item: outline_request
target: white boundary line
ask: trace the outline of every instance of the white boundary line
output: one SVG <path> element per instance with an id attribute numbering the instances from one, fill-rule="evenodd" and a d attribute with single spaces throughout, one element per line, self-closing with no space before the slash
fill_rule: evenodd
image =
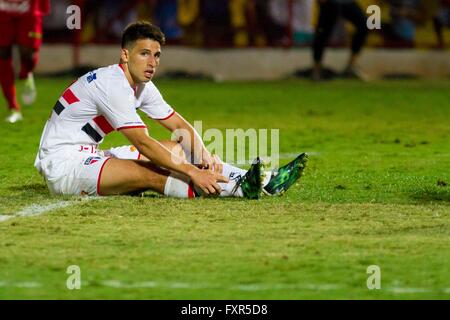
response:
<path id="1" fill-rule="evenodd" d="M 168 282 L 149 281 L 137 282 L 125 282 L 118 280 L 106 280 L 95 282 L 95 286 L 109 287 L 116 289 L 174 289 L 189 290 L 215 289 L 235 291 L 245 291 L 249 292 L 262 291 L 287 290 L 300 290 L 323 291 L 328 291 L 345 290 L 344 286 L 337 284 L 266 284 L 262 283 L 256 284 L 245 284 L 224 286 L 204 283 Z M 424 288 L 414 288 L 391 286 L 393 287 L 385 287 L 378 290 L 369 290 L 380 292 L 384 291 L 396 294 L 431 293 L 442 294 L 450 294 L 450 288 L 445 288 L 436 290 L 432 290 Z M 31 289 L 45 287 L 39 282 L 24 282 L 0 281 L 0 287 L 6 287 L 27 288 Z M 90 281 L 82 281 L 81 285 L 81 289 L 94 285 Z"/>
<path id="2" fill-rule="evenodd" d="M 26 288 L 35 288 L 42 287 L 42 284 L 38 282 L 20 282 L 4 281 L 0 281 L 0 288 L 3 287 L 7 287 Z"/>
<path id="3" fill-rule="evenodd" d="M 121 289 L 158 288 L 163 289 L 216 289 L 242 291 L 262 291 L 285 290 L 300 290 L 323 291 L 343 290 L 344 288 L 338 284 L 266 284 L 262 283 L 258 284 L 247 284 L 224 286 L 209 284 L 174 282 L 166 282 L 168 283 L 154 281 L 134 282 L 125 283 L 119 280 L 105 280 L 98 283 L 102 286 Z M 391 287 L 386 287 L 379 290 L 370 290 L 373 291 L 385 291 L 396 294 L 430 293 L 439 293 L 450 294 L 450 288 L 444 288 L 436 291 L 423 288 L 405 288 L 393 286 Z M 83 285 L 89 286 L 89 281 Z"/>
<path id="4" fill-rule="evenodd" d="M 263 284 L 244 284 L 227 286 L 223 286 L 211 284 L 176 282 L 161 282 L 155 281 L 133 282 L 125 282 L 118 280 L 105 280 L 98 283 L 102 286 L 123 289 L 146 288 L 178 289 L 220 289 L 225 290 L 248 291 L 259 291 L 282 290 L 317 290 L 321 291 L 336 290 L 340 288 L 340 286 L 335 284 Z M 89 286 L 89 281 L 84 285 Z"/>
<path id="5" fill-rule="evenodd" d="M 10 215 L 0 215 L 0 223 L 8 220 L 13 218 L 22 217 L 38 216 L 53 210 L 59 209 L 78 204 L 82 202 L 89 201 L 96 199 L 100 199 L 100 197 L 84 197 L 79 201 L 70 200 L 66 201 L 60 201 L 52 203 L 45 205 L 33 204 L 25 208 L 14 214 Z"/>

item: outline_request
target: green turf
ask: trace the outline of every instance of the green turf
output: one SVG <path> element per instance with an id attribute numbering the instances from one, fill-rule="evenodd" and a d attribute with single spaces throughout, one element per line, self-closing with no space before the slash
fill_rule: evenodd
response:
<path id="1" fill-rule="evenodd" d="M 450 299 L 450 185 L 450 81 L 389 81 L 366 84 L 353 81 L 337 81 L 319 84 L 293 80 L 276 82 L 218 83 L 191 81 L 155 81 L 166 100 L 190 121 L 203 120 L 203 129 L 252 128 L 280 129 L 280 153 L 310 152 L 309 166 L 304 177 L 282 197 L 252 201 L 237 199 L 211 199 L 177 200 L 164 198 L 149 192 L 143 197 L 120 196 L 89 201 L 68 197 L 51 197 L 33 165 L 42 127 L 60 93 L 72 79 L 38 79 L 39 98 L 37 104 L 24 110 L 25 121 L 14 125 L 3 123 L 0 127 L 1 144 L 0 163 L 0 215 L 11 215 L 35 205 L 44 205 L 65 201 L 71 205 L 34 217 L 18 217 L 0 223 L 0 298 L 77 299 L 81 298 L 156 299 L 444 299 Z M 82 290 L 67 290 L 66 284 L 68 265 L 77 265 L 81 268 Z M 377 264 L 381 269 L 381 290 L 368 290 L 366 268 Z M 170 136 L 156 123 L 148 122 L 150 134 L 162 140 Z M 116 132 L 105 140 L 104 147 L 126 143 L 125 139 Z M 6 117 L 3 107 L 0 116 Z M 281 159 L 281 165 L 290 159 Z"/>

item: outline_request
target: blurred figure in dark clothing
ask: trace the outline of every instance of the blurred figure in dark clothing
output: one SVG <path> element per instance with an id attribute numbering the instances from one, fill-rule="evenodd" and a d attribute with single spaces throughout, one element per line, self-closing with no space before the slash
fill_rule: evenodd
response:
<path id="1" fill-rule="evenodd" d="M 362 79 L 368 79 L 356 66 L 356 63 L 367 36 L 366 16 L 357 3 L 353 0 L 318 0 L 320 8 L 319 18 L 315 33 L 313 44 L 313 54 L 314 64 L 312 74 L 313 80 L 320 80 L 323 78 L 322 65 L 323 53 L 335 25 L 340 15 L 345 19 L 349 21 L 355 26 L 356 30 L 352 38 L 351 53 L 348 63 L 343 73 L 344 76 L 351 77 L 356 77 Z"/>
<path id="2" fill-rule="evenodd" d="M 208 47 L 225 46 L 232 46 L 232 30 L 230 22 L 230 16 L 228 0 L 217 0 L 213 1 L 207 0 L 201 0 L 200 13 L 203 21 L 204 45 Z"/>
<path id="3" fill-rule="evenodd" d="M 415 46 L 415 36 L 418 23 L 422 23 L 426 19 L 425 10 L 422 5 L 421 0 L 388 0 L 390 13 L 390 23 L 383 23 L 382 32 L 384 39 L 384 46 L 390 47 L 411 48 Z"/>
<path id="4" fill-rule="evenodd" d="M 182 29 L 179 24 L 177 18 L 177 0 L 160 0 L 156 2 L 154 15 L 156 24 L 160 27 L 166 38 L 166 44 L 178 44 L 181 40 L 183 34 Z"/>
<path id="5" fill-rule="evenodd" d="M 441 4 L 434 17 L 433 16 L 434 27 L 436 34 L 438 42 L 438 48 L 444 49 L 445 45 L 443 35 L 443 28 L 445 27 L 449 28 L 450 26 L 450 0 L 441 0 Z"/>

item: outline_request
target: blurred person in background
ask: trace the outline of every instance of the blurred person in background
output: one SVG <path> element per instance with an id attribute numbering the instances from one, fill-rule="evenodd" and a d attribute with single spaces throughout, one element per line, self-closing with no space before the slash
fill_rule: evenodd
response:
<path id="1" fill-rule="evenodd" d="M 208 47 L 231 46 L 232 42 L 232 31 L 230 19 L 229 0 L 217 0 L 213 1 L 207 0 L 200 0 L 200 14 L 203 24 L 204 46 Z"/>
<path id="2" fill-rule="evenodd" d="M 2 33 L 0 40 L 0 83 L 10 111 L 9 115 L 5 120 L 10 123 L 14 123 L 23 119 L 21 111 L 21 107 L 17 100 L 12 55 L 12 49 L 14 45 L 18 45 L 20 56 L 20 65 L 19 80 L 25 80 L 22 96 L 23 104 L 30 105 L 36 100 L 36 90 L 33 75 L 33 71 L 37 63 L 39 50 L 42 42 L 42 17 L 50 13 L 50 0 L 0 0 L 0 29 Z"/>
<path id="3" fill-rule="evenodd" d="M 68 30 L 66 25 L 68 16 L 66 12 L 67 8 L 72 4 L 72 0 L 54 0 L 51 5 L 51 11 L 49 15 L 45 19 L 43 22 L 43 29 L 45 33 L 46 43 L 65 42 L 69 41 L 68 36 Z M 84 22 L 83 25 L 84 28 Z"/>
<path id="4" fill-rule="evenodd" d="M 183 35 L 183 31 L 181 27 L 178 22 L 178 0 L 157 0 L 156 3 L 154 16 L 156 24 L 160 27 L 162 31 L 165 35 L 167 44 L 179 44 Z"/>
<path id="5" fill-rule="evenodd" d="M 312 22 L 313 8 L 314 0 L 295 0 L 293 7 L 293 25 L 292 23 L 293 31 L 293 40 L 295 45 L 309 45 L 312 43 L 314 36 L 313 24 Z"/>
<path id="6" fill-rule="evenodd" d="M 236 47 L 247 47 L 250 43 L 250 36 L 249 32 L 250 18 L 252 7 L 252 0 L 229 0 L 230 22 L 233 29 L 233 45 Z"/>
<path id="7" fill-rule="evenodd" d="M 353 24 L 356 30 L 352 38 L 351 49 L 351 54 L 347 65 L 342 74 L 344 77 L 355 77 L 363 80 L 367 80 L 367 76 L 357 67 L 357 62 L 362 48 L 367 37 L 366 17 L 359 5 L 353 0 L 318 0 L 320 8 L 319 17 L 313 42 L 313 56 L 314 64 L 312 72 L 312 78 L 317 81 L 323 79 L 322 65 L 323 53 L 334 27 L 340 15 Z"/>
<path id="8" fill-rule="evenodd" d="M 200 0 L 178 0 L 177 9 L 177 19 L 178 23 L 182 29 L 183 36 L 180 42 L 184 45 L 199 46 L 203 43 L 203 36 L 201 31 L 200 8 Z"/>
<path id="9" fill-rule="evenodd" d="M 445 27 L 449 28 L 450 26 L 450 0 L 441 0 L 440 2 L 440 6 L 437 11 L 433 18 L 434 29 L 436 34 L 437 40 L 437 42 L 438 40 L 437 47 L 444 50 L 445 46 L 443 35 L 443 28 Z"/>
<path id="10" fill-rule="evenodd" d="M 282 44 L 288 45 L 292 44 L 297 45 L 306 45 L 311 44 L 313 37 L 312 14 L 313 4 L 314 4 L 313 0 L 292 0 L 292 7 L 290 7 L 290 0 L 269 0 L 269 13 L 272 19 L 278 27 L 280 40 Z M 288 11 L 292 10 L 291 16 Z"/>
<path id="11" fill-rule="evenodd" d="M 137 7 L 141 0 L 116 0 L 112 1 L 106 0 L 100 1 L 88 1 L 92 7 L 91 8 L 95 10 L 95 6 L 100 8 L 95 11 L 98 27 L 97 32 L 97 36 L 100 41 L 103 41 L 108 43 L 117 41 L 121 36 L 123 29 L 128 25 L 129 21 L 135 21 L 138 17 L 138 9 Z"/>
<path id="12" fill-rule="evenodd" d="M 290 39 L 286 39 L 287 35 L 286 25 L 287 21 L 285 21 L 280 25 L 273 17 L 274 14 L 277 15 L 277 8 L 282 4 L 277 2 L 273 3 L 269 0 L 253 0 L 253 9 L 254 13 L 253 24 L 253 32 L 263 34 L 265 44 L 269 46 L 275 46 L 286 45 L 290 43 L 286 43 Z"/>
<path id="13" fill-rule="evenodd" d="M 417 24 L 423 23 L 426 19 L 425 9 L 421 0 L 388 0 L 389 8 L 390 21 L 382 24 L 381 32 L 384 39 L 384 46 L 388 47 L 405 48 L 411 48 L 415 46 L 415 40 Z"/>
<path id="14" fill-rule="evenodd" d="M 230 20 L 233 31 L 233 43 L 235 47 L 242 47 L 251 46 L 264 47 L 267 45 L 278 45 L 277 40 L 285 33 L 285 29 L 280 31 L 281 28 L 274 22 L 269 13 L 269 2 L 266 0 L 229 0 Z"/>

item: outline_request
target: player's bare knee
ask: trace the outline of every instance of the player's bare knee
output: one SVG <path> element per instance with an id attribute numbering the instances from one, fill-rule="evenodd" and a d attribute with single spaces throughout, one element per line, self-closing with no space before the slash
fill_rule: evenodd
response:
<path id="1" fill-rule="evenodd" d="M 162 143 L 167 149 L 171 151 L 171 153 L 180 158 L 184 160 L 188 159 L 187 158 L 184 150 L 181 144 L 177 141 L 161 141 L 161 145 Z"/>
<path id="2" fill-rule="evenodd" d="M 181 159 L 186 160 L 186 155 L 183 148 L 181 144 L 177 143 L 172 147 L 171 152 L 180 158 L 183 158 Z"/>

